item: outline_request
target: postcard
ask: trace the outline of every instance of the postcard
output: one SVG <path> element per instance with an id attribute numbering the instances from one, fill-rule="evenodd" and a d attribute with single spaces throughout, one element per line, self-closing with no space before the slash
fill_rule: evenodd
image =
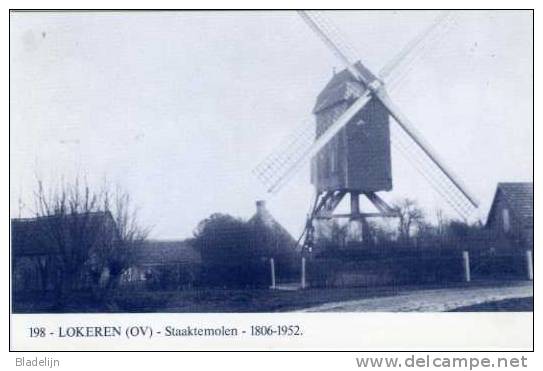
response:
<path id="1" fill-rule="evenodd" d="M 10 11 L 10 347 L 12 351 L 315 350 L 533 350 L 534 155 L 534 65 L 533 12 L 529 10 L 200 10 L 150 10 L 24 11 Z"/>

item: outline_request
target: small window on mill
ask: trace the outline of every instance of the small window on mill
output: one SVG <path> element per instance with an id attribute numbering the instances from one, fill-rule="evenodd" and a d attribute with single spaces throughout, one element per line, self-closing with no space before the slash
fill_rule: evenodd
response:
<path id="1" fill-rule="evenodd" d="M 502 215 L 503 229 L 505 233 L 507 233 L 509 232 L 511 227 L 510 224 L 510 215 L 509 210 L 505 208 L 505 209 L 502 210 Z"/>

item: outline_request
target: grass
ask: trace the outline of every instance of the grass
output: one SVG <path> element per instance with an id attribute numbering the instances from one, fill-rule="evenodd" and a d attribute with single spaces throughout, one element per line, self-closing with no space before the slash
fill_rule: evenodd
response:
<path id="1" fill-rule="evenodd" d="M 460 307 L 453 310 L 450 312 L 533 312 L 533 297 L 527 297 L 525 298 L 521 298 L 507 299 L 496 301 L 488 302 L 470 306 Z"/>
<path id="2" fill-rule="evenodd" d="M 311 288 L 301 291 L 288 291 L 261 289 L 230 289 L 206 288 L 177 291 L 120 291 L 108 300 L 109 304 L 97 304 L 88 293 L 83 292 L 72 295 L 66 305 L 56 309 L 51 298 L 28 296 L 14 300 L 13 307 L 13 313 L 94 313 L 99 312 L 122 313 L 150 313 L 154 312 L 199 313 L 234 313 L 291 311 L 329 302 L 360 299 L 373 297 L 394 295 L 397 290 L 393 287 L 381 288 L 347 288 L 327 289 Z"/>
<path id="3" fill-rule="evenodd" d="M 290 311 L 330 302 L 359 299 L 380 296 L 395 295 L 396 289 L 388 287 L 376 289 L 356 288 L 322 289 L 315 288 L 302 291 L 287 291 L 260 289 L 205 289 L 182 292 L 170 292 L 154 293 L 148 296 L 142 293 L 136 297 L 128 295 L 116 298 L 119 306 L 119 311 L 134 312 L 154 312 L 158 311 L 165 312 L 236 312 L 275 312 Z M 148 305 L 152 302 L 161 303 L 156 306 Z"/>
<path id="4" fill-rule="evenodd" d="M 457 283 L 450 285 L 403 286 L 399 287 L 393 286 L 346 288 L 312 288 L 296 291 L 286 291 L 262 289 L 228 289 L 206 288 L 177 291 L 134 291 L 126 290 L 118 292 L 108 300 L 108 304 L 100 304 L 95 302 L 90 294 L 82 292 L 74 295 L 70 298 L 69 303 L 61 308 L 54 308 L 52 299 L 45 297 L 38 298 L 32 295 L 16 298 L 13 304 L 13 313 L 90 313 L 95 312 L 128 313 L 169 312 L 184 313 L 234 313 L 261 312 L 279 312 L 292 311 L 327 303 L 396 295 L 400 291 L 404 292 L 419 289 L 454 287 L 473 287 L 515 285 L 514 281 L 490 282 L 466 283 Z"/>

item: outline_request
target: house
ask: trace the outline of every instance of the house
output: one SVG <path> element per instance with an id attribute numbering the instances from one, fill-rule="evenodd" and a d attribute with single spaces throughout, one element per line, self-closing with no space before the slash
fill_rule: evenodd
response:
<path id="1" fill-rule="evenodd" d="M 39 290 L 46 291 L 58 286 L 63 266 L 86 265 L 98 251 L 96 247 L 114 243 L 117 239 L 117 231 L 114 219 L 109 212 L 89 212 L 85 213 L 55 215 L 32 218 L 17 218 L 11 220 L 11 245 L 13 288 L 14 292 Z M 79 277 L 82 283 L 90 277 Z"/>
<path id="2" fill-rule="evenodd" d="M 263 260 L 274 259 L 276 272 L 278 280 L 289 280 L 296 276 L 297 280 L 299 276 L 299 268 L 301 252 L 296 240 L 292 236 L 272 215 L 266 207 L 265 201 L 259 199 L 256 203 L 256 213 L 247 221 L 247 225 L 250 238 L 251 250 Z"/>
<path id="3" fill-rule="evenodd" d="M 533 207 L 534 203 L 533 198 L 533 182 L 508 182 L 506 183 L 498 183 L 492 204 L 487 218 L 486 227 L 496 238 L 507 240 L 515 246 L 526 248 L 533 249 L 534 220 Z"/>
<path id="4" fill-rule="evenodd" d="M 297 245 L 296 241 L 286 229 L 279 223 L 275 219 L 267 209 L 264 200 L 258 200 L 256 203 L 256 212 L 247 222 L 253 248 L 262 250 L 263 254 L 272 256 L 294 252 Z"/>
<path id="5" fill-rule="evenodd" d="M 63 264 L 77 264 L 81 266 L 80 288 L 84 288 L 108 272 L 107 263 L 100 254 L 104 246 L 113 247 L 118 239 L 115 221 L 109 212 L 94 212 L 82 214 L 59 215 L 11 220 L 13 292 L 30 291 L 43 291 L 54 290 L 62 279 Z M 201 260 L 198 252 L 185 241 L 162 241 L 150 240 L 131 248 L 125 257 L 130 267 L 122 274 L 121 283 L 126 283 L 176 286 L 190 284 L 195 280 L 197 270 Z M 95 272 L 98 276 L 91 277 Z"/>
<path id="6" fill-rule="evenodd" d="M 201 262 L 201 254 L 192 246 L 188 240 L 177 241 L 169 240 L 162 241 L 158 240 L 150 240 L 144 242 L 141 246 L 134 248 L 131 254 L 131 263 L 122 278 L 122 283 L 129 285 L 143 285 L 152 287 L 178 289 L 192 286 L 197 277 Z"/>

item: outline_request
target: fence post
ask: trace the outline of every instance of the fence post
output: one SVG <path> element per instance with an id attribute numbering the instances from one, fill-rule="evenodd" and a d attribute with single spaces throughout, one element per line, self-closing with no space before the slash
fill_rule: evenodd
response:
<path id="1" fill-rule="evenodd" d="M 275 269 L 274 258 L 270 258 L 271 280 L 271 289 L 275 289 L 276 287 Z"/>
<path id="2" fill-rule="evenodd" d="M 464 276 L 465 282 L 469 282 L 471 281 L 470 266 L 469 252 L 467 251 L 463 251 L 462 256 L 463 256 Z"/>
<path id="3" fill-rule="evenodd" d="M 304 289 L 306 288 L 306 261 L 305 257 L 302 257 L 301 264 L 301 288 Z"/>
<path id="4" fill-rule="evenodd" d="M 530 250 L 526 250 L 526 259 L 528 278 L 529 280 L 533 280 L 533 260 L 532 251 Z"/>

